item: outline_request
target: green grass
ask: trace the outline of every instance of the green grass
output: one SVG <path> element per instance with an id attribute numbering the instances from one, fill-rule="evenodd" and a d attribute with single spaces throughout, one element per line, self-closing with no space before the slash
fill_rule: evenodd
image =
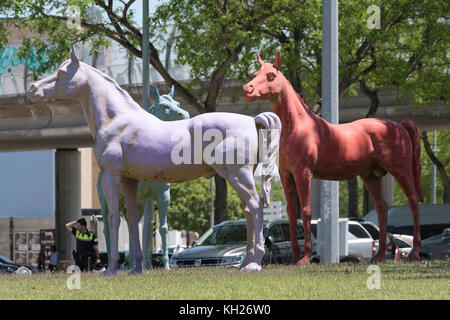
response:
<path id="1" fill-rule="evenodd" d="M 157 269 L 146 272 L 142 275 L 129 276 L 124 272 L 120 272 L 114 277 L 103 277 L 96 274 L 81 274 L 81 290 L 67 290 L 66 281 L 69 275 L 64 273 L 50 274 L 35 274 L 30 276 L 8 275 L 0 275 L 0 299 L 176 299 L 275 299 L 437 299 L 450 299 L 450 265 L 445 260 L 430 263 L 414 264 L 397 263 L 380 265 L 381 273 L 381 289 L 368 290 L 366 283 L 371 274 L 366 273 L 368 265 L 337 265 L 333 266 L 313 265 L 305 267 L 287 266 L 271 266 L 264 268 L 261 272 L 249 273 L 242 273 L 233 268 L 215 268 L 175 269 L 168 271 Z"/>

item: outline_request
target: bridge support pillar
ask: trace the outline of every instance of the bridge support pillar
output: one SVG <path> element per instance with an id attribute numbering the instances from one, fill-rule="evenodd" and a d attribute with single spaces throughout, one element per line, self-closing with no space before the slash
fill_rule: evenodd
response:
<path id="1" fill-rule="evenodd" d="M 72 256 L 72 252 L 75 248 L 76 243 L 72 234 L 65 228 L 65 224 L 69 222 L 80 218 L 81 214 L 81 157 L 80 152 L 76 149 L 57 149 L 55 153 L 55 215 L 56 237 L 56 243 L 59 255 L 59 260 L 73 260 Z"/>

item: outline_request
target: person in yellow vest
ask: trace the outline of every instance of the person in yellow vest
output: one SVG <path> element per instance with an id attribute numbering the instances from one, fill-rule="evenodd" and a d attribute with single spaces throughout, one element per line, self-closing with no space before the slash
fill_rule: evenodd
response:
<path id="1" fill-rule="evenodd" d="M 91 258 L 90 265 L 90 270 L 94 269 L 95 264 L 100 264 L 100 260 L 98 250 L 98 243 L 97 239 L 96 234 L 88 230 L 86 221 L 83 217 L 79 219 L 66 224 L 66 228 L 75 236 L 76 240 L 76 251 L 72 252 L 75 259 L 75 264 L 79 267 L 82 272 L 89 270 L 89 258 Z"/>

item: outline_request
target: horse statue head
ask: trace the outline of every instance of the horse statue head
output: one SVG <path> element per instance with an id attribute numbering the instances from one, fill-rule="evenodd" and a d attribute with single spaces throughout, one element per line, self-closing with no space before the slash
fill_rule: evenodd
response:
<path id="1" fill-rule="evenodd" d="M 156 86 L 153 86 L 152 93 L 155 102 L 147 111 L 163 121 L 171 121 L 176 120 L 189 119 L 190 117 L 188 112 L 180 108 L 180 103 L 173 99 L 174 93 L 174 87 L 173 84 L 169 93 L 170 94 L 160 95 Z"/>
<path id="2" fill-rule="evenodd" d="M 28 90 L 27 94 L 31 101 L 41 101 L 51 99 L 62 99 L 77 100 L 82 96 L 83 90 L 87 90 L 88 85 L 87 72 L 80 71 L 88 66 L 80 61 L 76 55 L 74 48 L 72 47 L 70 54 L 70 58 L 62 63 L 58 68 L 56 72 L 45 78 L 32 84 Z"/>
<path id="3" fill-rule="evenodd" d="M 290 85 L 287 80 L 279 70 L 280 69 L 282 60 L 280 51 L 278 51 L 274 63 L 267 63 L 262 60 L 258 53 L 257 58 L 260 68 L 260 69 L 253 74 L 253 79 L 243 86 L 243 98 L 249 102 L 252 102 L 256 100 L 276 100 L 280 95 L 286 83 Z"/>

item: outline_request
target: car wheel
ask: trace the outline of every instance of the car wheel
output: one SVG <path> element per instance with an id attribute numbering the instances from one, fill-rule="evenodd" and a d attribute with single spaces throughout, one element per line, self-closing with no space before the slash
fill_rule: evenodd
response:
<path id="1" fill-rule="evenodd" d="M 430 261 L 431 259 L 431 257 L 426 254 L 422 253 L 419 253 L 419 258 L 420 256 L 421 260 L 426 261 Z"/>
<path id="2" fill-rule="evenodd" d="M 345 257 L 341 259 L 340 262 L 341 263 L 358 264 L 362 262 L 358 259 L 359 258 L 354 257 Z"/>

